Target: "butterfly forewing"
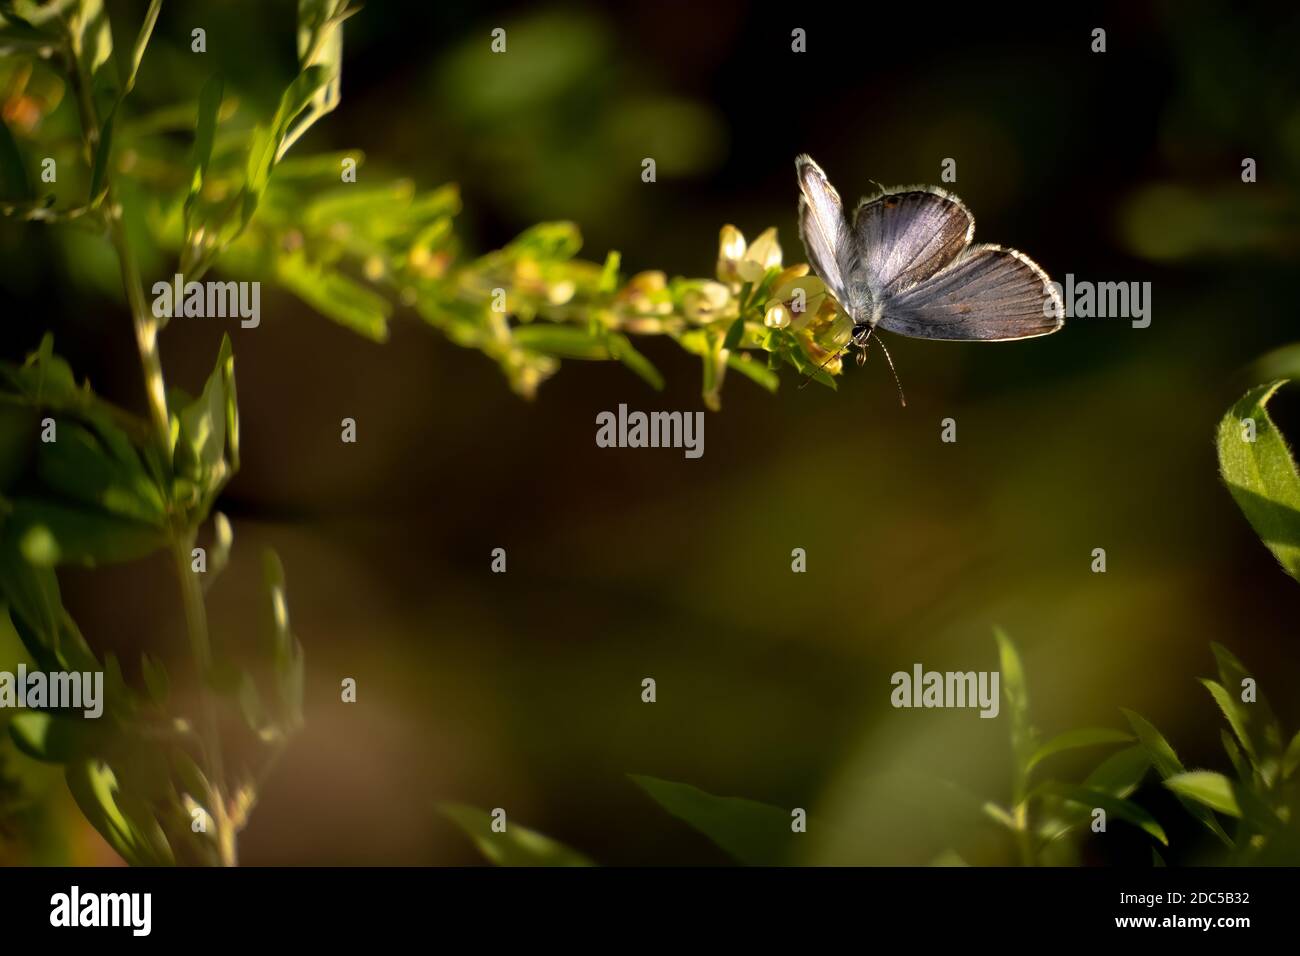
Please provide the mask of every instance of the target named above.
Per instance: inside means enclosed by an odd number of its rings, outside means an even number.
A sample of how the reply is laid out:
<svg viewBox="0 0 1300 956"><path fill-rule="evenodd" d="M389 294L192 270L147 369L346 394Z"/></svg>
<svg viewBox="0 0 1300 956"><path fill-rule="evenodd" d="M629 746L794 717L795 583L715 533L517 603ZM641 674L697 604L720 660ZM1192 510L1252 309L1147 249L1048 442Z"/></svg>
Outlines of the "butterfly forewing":
<svg viewBox="0 0 1300 956"><path fill-rule="evenodd" d="M853 230L859 257L859 271L876 297L889 296L928 279L957 258L971 241L974 229L974 217L957 198L933 187L908 187L863 200L855 212Z"/></svg>
<svg viewBox="0 0 1300 956"><path fill-rule="evenodd" d="M840 197L819 166L807 155L796 157L797 178L800 187L799 218L800 234L813 268L839 302L845 303L846 279L853 269L857 258L854 242L844 215Z"/></svg>
<svg viewBox="0 0 1300 956"><path fill-rule="evenodd" d="M1063 309L1060 294L1043 270L1020 252L993 245L970 246L954 263L925 282L911 287L885 299L879 327L911 337L945 340L980 340L991 341L1027 338L1051 333L1063 326Z"/></svg>

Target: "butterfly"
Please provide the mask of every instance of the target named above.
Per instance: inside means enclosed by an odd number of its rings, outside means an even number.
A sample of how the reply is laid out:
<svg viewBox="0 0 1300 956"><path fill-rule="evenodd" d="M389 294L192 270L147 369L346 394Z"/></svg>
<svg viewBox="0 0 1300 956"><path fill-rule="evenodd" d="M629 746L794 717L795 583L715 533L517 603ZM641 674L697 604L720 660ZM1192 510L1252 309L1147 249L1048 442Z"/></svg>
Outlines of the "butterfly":
<svg viewBox="0 0 1300 956"><path fill-rule="evenodd" d="M818 164L804 153L795 160L800 192L798 227L811 265L853 324L849 344L859 346L859 365L864 360L866 347L877 327L909 337L953 341L1005 341L1048 335L1064 325L1061 293L1043 269L1020 251L990 244L972 244L975 218L958 197L933 185L884 188L860 201L851 218L845 215L840 197Z"/></svg>

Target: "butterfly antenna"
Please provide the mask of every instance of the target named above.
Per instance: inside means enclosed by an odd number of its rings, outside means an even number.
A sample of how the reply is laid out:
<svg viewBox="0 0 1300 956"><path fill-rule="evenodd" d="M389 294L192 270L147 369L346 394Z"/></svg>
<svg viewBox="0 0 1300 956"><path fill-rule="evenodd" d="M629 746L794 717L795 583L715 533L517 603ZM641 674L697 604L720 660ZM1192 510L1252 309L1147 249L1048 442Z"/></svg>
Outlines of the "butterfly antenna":
<svg viewBox="0 0 1300 956"><path fill-rule="evenodd" d="M877 337L876 342L881 345L881 348L885 355L887 362L894 377L900 400L900 406L906 407L905 397L893 363L887 348L881 338Z"/></svg>
<svg viewBox="0 0 1300 956"><path fill-rule="evenodd" d="M806 374L798 387L800 391L810 382L815 375L825 370L827 366L845 351L851 343L850 341L828 357L820 366Z"/></svg>

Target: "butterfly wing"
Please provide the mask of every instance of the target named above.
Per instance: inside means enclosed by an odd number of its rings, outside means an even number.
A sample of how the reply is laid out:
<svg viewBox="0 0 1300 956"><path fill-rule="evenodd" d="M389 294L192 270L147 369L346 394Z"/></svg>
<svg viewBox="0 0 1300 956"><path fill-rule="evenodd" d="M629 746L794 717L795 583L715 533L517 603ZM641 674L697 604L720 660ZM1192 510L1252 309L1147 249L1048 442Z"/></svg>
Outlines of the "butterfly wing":
<svg viewBox="0 0 1300 956"><path fill-rule="evenodd" d="M929 279L884 299L879 327L910 337L943 340L1013 340L1049 334L1064 326L1062 296L1042 268L1018 251L987 244L968 247L951 265Z"/></svg>
<svg viewBox="0 0 1300 956"><path fill-rule="evenodd" d="M800 234L813 269L822 279L834 297L842 304L846 302L846 280L856 266L856 248L844 214L840 197L820 167L807 154L796 157L796 171L801 194L799 204L799 220Z"/></svg>
<svg viewBox="0 0 1300 956"><path fill-rule="evenodd" d="M974 230L974 217L957 197L937 187L911 186L887 190L877 196L861 201L855 212L852 228L859 255L860 281L865 281L877 301L929 279L956 259L972 241ZM851 283L859 277L847 277Z"/></svg>

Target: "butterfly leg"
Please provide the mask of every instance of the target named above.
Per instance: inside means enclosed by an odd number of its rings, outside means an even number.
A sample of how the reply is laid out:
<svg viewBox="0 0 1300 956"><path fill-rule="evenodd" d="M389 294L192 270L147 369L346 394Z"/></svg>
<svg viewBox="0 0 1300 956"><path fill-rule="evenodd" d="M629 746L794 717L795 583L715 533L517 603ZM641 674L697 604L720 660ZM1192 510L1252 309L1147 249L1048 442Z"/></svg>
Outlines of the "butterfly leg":
<svg viewBox="0 0 1300 956"><path fill-rule="evenodd" d="M860 368L864 365L869 347L872 334L874 330L874 326L869 326L855 328L852 340L853 344L859 349L856 359L857 364Z"/></svg>

